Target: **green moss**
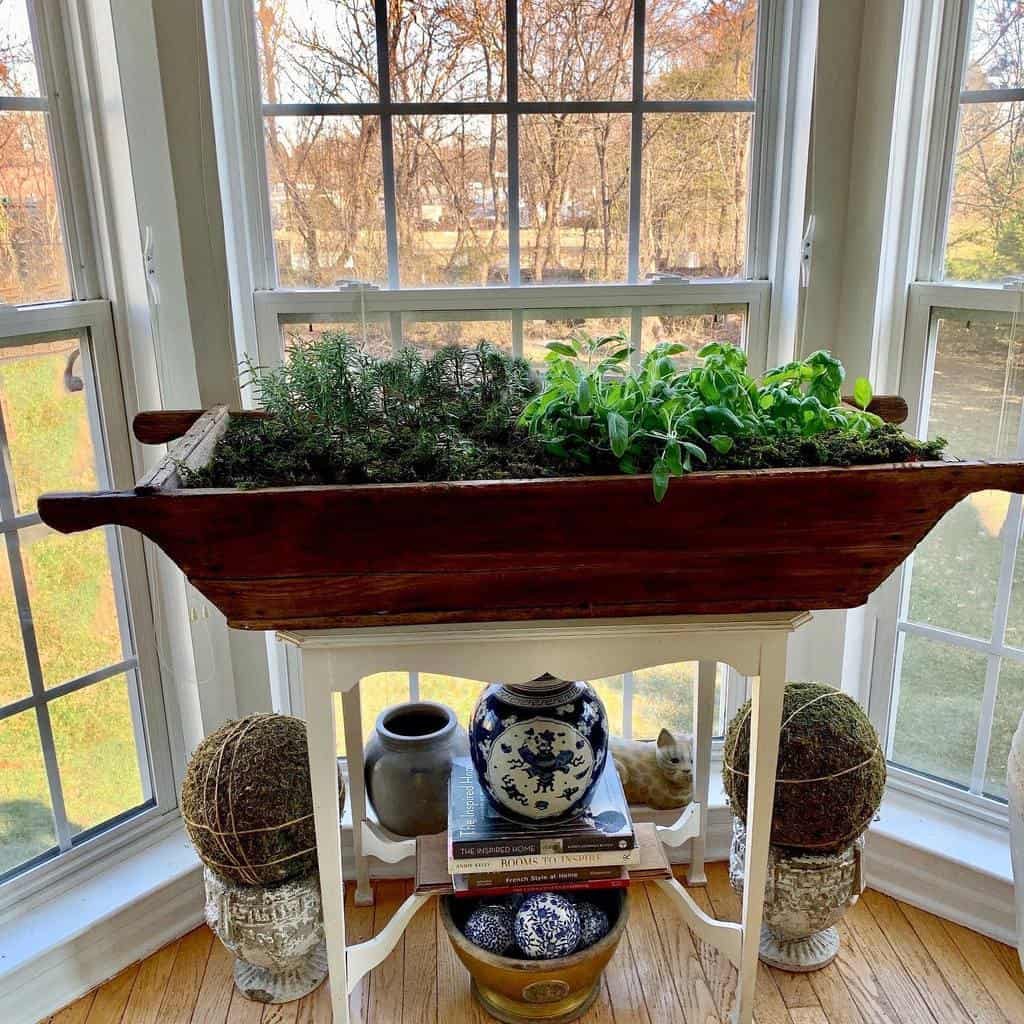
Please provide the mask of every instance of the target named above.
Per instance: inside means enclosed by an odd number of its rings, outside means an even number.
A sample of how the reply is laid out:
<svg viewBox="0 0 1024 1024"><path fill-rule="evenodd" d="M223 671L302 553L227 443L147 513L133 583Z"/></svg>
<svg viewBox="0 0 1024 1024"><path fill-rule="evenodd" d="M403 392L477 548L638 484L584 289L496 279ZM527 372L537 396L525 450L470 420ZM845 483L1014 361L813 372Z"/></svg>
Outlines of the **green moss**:
<svg viewBox="0 0 1024 1024"><path fill-rule="evenodd" d="M262 714L226 724L201 742L191 757L182 786L181 806L188 833L201 860L220 875L242 884L273 884L311 872L317 865L315 836L305 723L298 719L274 714Z"/></svg>
<svg viewBox="0 0 1024 1024"><path fill-rule="evenodd" d="M853 841L869 824L881 803L886 777L885 761L875 729L856 701L841 692L818 683L788 683L785 691L772 828L772 842L783 847L824 850L835 849ZM745 821L748 786L751 702L742 705L727 729L724 745L723 782L734 813Z"/></svg>

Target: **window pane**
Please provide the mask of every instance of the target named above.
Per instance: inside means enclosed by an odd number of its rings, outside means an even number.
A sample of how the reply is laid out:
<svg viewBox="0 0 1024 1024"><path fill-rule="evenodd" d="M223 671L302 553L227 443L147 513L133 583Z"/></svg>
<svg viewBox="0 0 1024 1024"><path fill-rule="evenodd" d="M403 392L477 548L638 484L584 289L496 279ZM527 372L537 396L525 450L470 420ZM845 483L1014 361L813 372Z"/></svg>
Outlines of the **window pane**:
<svg viewBox="0 0 1024 1024"><path fill-rule="evenodd" d="M405 287L432 285L478 285L507 282L507 165L504 116L401 116L393 119L401 284Z"/></svg>
<svg viewBox="0 0 1024 1024"><path fill-rule="evenodd" d="M362 728L364 744L368 742L374 732L377 718L384 709L409 700L409 678L407 672L382 672L363 678L360 689ZM341 694L335 694L334 699L337 746L338 756L345 756L346 750L341 709Z"/></svg>
<svg viewBox="0 0 1024 1024"><path fill-rule="evenodd" d="M524 320L523 335L523 355L530 363L542 369L548 352L545 346L550 342L564 340L578 331L584 331L596 338L621 332L628 338L630 330L630 318L628 314L624 316L609 315L605 316L574 317L568 312L563 319Z"/></svg>
<svg viewBox="0 0 1024 1024"><path fill-rule="evenodd" d="M740 312L701 314L686 314L680 309L661 312L656 315L647 315L642 318L642 332L641 349L645 352L662 343L676 343L686 345L687 351L675 357L676 364L683 368L699 364L698 354L703 346L713 341L726 342L742 347L744 343L744 315Z"/></svg>
<svg viewBox="0 0 1024 1024"><path fill-rule="evenodd" d="M352 102L372 102L378 98L375 21L372 0L255 0L254 6L263 97L267 103Z"/></svg>
<svg viewBox="0 0 1024 1024"><path fill-rule="evenodd" d="M270 202L279 284L288 287L329 287L346 278L382 283L386 278L380 127L379 117L269 117L265 119Z"/></svg>
<svg viewBox="0 0 1024 1024"><path fill-rule="evenodd" d="M993 722L993 727L984 787L987 794L1003 800L1007 799L1006 781L1009 752L1012 739L1024 712L1024 664L1003 658L1000 668L998 691Z"/></svg>
<svg viewBox="0 0 1024 1024"><path fill-rule="evenodd" d="M629 181L630 116L615 114L531 114L520 116L521 178L520 182L522 281L541 283L624 280L626 275Z"/></svg>
<svg viewBox="0 0 1024 1024"><path fill-rule="evenodd" d="M56 841L51 803L34 711L26 711L0 721L0 870L0 874L55 847Z"/></svg>
<svg viewBox="0 0 1024 1024"><path fill-rule="evenodd" d="M950 454L960 458L1012 457L1016 451L1024 384L1016 374L1020 342L1012 345L1009 324L988 320L965 321L939 317L928 431L929 438L944 437L950 440ZM914 556L909 609L910 619L987 639L991 637L1003 531L1009 507L1009 494L990 491L975 493L949 512L918 548Z"/></svg>
<svg viewBox="0 0 1024 1024"><path fill-rule="evenodd" d="M687 662L640 670L634 673L633 720L632 736L638 739L656 739L661 729L665 728L677 735L693 733L695 724L695 707L697 692L698 662ZM714 734L723 733L722 719L724 714L724 665L717 666L715 691Z"/></svg>
<svg viewBox="0 0 1024 1024"><path fill-rule="evenodd" d="M62 300L72 297L60 214L47 132L46 113L25 111L0 111L0 302L15 305Z"/></svg>
<svg viewBox="0 0 1024 1024"><path fill-rule="evenodd" d="M753 75L757 30L757 0L728 0L716 3L681 3L677 0L648 0L646 20L646 70L645 93L647 99L747 99L753 95Z"/></svg>
<svg viewBox="0 0 1024 1024"><path fill-rule="evenodd" d="M45 685L49 687L65 682L119 661L123 658L114 588L107 546L108 530L100 529L67 536L54 533L41 525L20 531L22 556L28 585L30 605Z"/></svg>
<svg viewBox="0 0 1024 1024"><path fill-rule="evenodd" d="M30 684L25 657L19 616L14 594L7 551L5 543L0 549L0 707L26 696L30 691ZM4 868L0 865L0 874Z"/></svg>
<svg viewBox="0 0 1024 1024"><path fill-rule="evenodd" d="M426 673L421 673L419 677L419 691L421 699L438 702L449 706L456 714L461 725L468 729L470 715L487 683L477 680Z"/></svg>
<svg viewBox="0 0 1024 1024"><path fill-rule="evenodd" d="M964 280L994 280L1024 272L1024 102L1009 103L973 103L961 105L958 146L955 159L953 191L947 240L945 272L948 278Z"/></svg>
<svg viewBox="0 0 1024 1024"><path fill-rule="evenodd" d="M391 100L395 102L442 102L495 101L505 98L505 0L393 0L389 5L390 38L389 47Z"/></svg>
<svg viewBox="0 0 1024 1024"><path fill-rule="evenodd" d="M144 797L139 771L128 686L135 685L122 675L104 680L55 700L49 706L67 816L73 834L89 829L142 804Z"/></svg>
<svg viewBox="0 0 1024 1024"><path fill-rule="evenodd" d="M749 168L752 115L745 113L646 114L644 121L644 141L641 232L641 272L674 272L690 278L742 276L745 258Z"/></svg>
<svg viewBox="0 0 1024 1024"><path fill-rule="evenodd" d="M393 353L392 339L389 320L385 317L380 319L368 319L364 325L362 321L354 321L323 323L288 323L282 325L282 340L285 353L297 342L307 342L331 333L345 333L366 351L379 358L389 358Z"/></svg>
<svg viewBox="0 0 1024 1024"><path fill-rule="evenodd" d="M974 652L904 633L902 663L894 734L889 759L899 765L968 787L970 783L985 676L987 658Z"/></svg>
<svg viewBox="0 0 1024 1024"><path fill-rule="evenodd" d="M512 350L511 322L507 320L456 320L432 321L409 318L403 322L403 343L428 353L449 345L457 345L465 347L475 347L479 342L486 341L510 354Z"/></svg>
<svg viewBox="0 0 1024 1024"><path fill-rule="evenodd" d="M976 90L1014 88L1024 88L1024 6L1014 0L974 0L974 21L964 82L964 90Z"/></svg>
<svg viewBox="0 0 1024 1024"><path fill-rule="evenodd" d="M631 0L519 0L519 96L521 100L558 102L592 100L629 100L632 87L633 13Z"/></svg>
<svg viewBox="0 0 1024 1024"><path fill-rule="evenodd" d="M591 680L591 685L603 702L608 716L611 735L623 735L624 691L624 679L622 675Z"/></svg>
<svg viewBox="0 0 1024 1024"><path fill-rule="evenodd" d="M41 93L35 63L29 18L26 0L0 0L0 96L37 96Z"/></svg>
<svg viewBox="0 0 1024 1024"><path fill-rule="evenodd" d="M83 371L80 350L81 343L75 338L0 348L0 410L9 448L15 495L15 507L20 514L35 513L37 499L41 493L57 490L92 490L97 488L96 459L91 436L85 394L80 375Z"/></svg>

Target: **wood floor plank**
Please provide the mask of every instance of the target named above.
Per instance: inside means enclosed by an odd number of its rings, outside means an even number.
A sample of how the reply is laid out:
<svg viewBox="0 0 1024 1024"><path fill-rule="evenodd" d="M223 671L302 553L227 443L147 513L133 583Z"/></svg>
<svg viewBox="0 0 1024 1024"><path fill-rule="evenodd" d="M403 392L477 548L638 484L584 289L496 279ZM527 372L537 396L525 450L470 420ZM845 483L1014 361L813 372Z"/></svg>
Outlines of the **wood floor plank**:
<svg viewBox="0 0 1024 1024"><path fill-rule="evenodd" d="M233 974L234 955L216 939L212 944L191 1020L193 1024L225 1024L234 989Z"/></svg>
<svg viewBox="0 0 1024 1024"><path fill-rule="evenodd" d="M405 947L404 936L388 956L371 974L369 981L368 1019L372 1022L385 1021L395 1024L402 1020ZM406 882L398 880L379 881L376 886L376 901L374 917L374 935L379 934L403 902L407 889Z"/></svg>
<svg viewBox="0 0 1024 1024"><path fill-rule="evenodd" d="M956 923L943 921L943 927L991 997L1010 1024L1019 1024L1024 1021L1024 995L1003 965L992 953L991 947L984 937Z"/></svg>
<svg viewBox="0 0 1024 1024"><path fill-rule="evenodd" d="M135 963L99 987L86 1019L86 1024L117 1024L121 1021L133 987L139 973L140 963Z"/></svg>
<svg viewBox="0 0 1024 1024"><path fill-rule="evenodd" d="M898 1018L906 1024L922 1024L935 1021L935 1017L922 997L914 981L909 975L892 946L876 922L865 901L861 900L849 909L845 919L855 933L869 963L881 986L887 994Z"/></svg>
<svg viewBox="0 0 1024 1024"><path fill-rule="evenodd" d="M900 960L935 1018L943 1024L970 1024L971 1018L947 982L928 949L924 945L895 900L878 892L866 891L862 898L877 924Z"/></svg>
<svg viewBox="0 0 1024 1024"><path fill-rule="evenodd" d="M93 990L60 1011L48 1019L46 1024L84 1024L95 999L97 993Z"/></svg>
<svg viewBox="0 0 1024 1024"><path fill-rule="evenodd" d="M437 900L432 899L419 909L406 931L405 940L406 948L403 981L404 998L401 1021L405 1024L438 1024L437 991Z"/></svg>
<svg viewBox="0 0 1024 1024"><path fill-rule="evenodd" d="M837 926L840 937L840 946L838 956L834 962L856 1008L865 1024L900 1024L900 1019L886 993L881 987L869 961L857 938L848 926L846 921L840 921Z"/></svg>
<svg viewBox="0 0 1024 1024"><path fill-rule="evenodd" d="M645 887L637 887L627 928L636 968L651 1020L656 1023L687 1020L679 1000L673 980L676 969L676 964L670 964L665 956L658 934L659 924L654 919L649 901L645 898Z"/></svg>
<svg viewBox="0 0 1024 1024"><path fill-rule="evenodd" d="M201 926L181 938L172 973L161 1001L158 1019L161 1024L190 1024L198 995L214 940L212 932L206 926Z"/></svg>
<svg viewBox="0 0 1024 1024"><path fill-rule="evenodd" d="M174 965L182 940L179 940L157 951L141 963L138 974L123 1015L124 1024L160 1024L160 1006L174 969Z"/></svg>
<svg viewBox="0 0 1024 1024"><path fill-rule="evenodd" d="M234 986L226 1020L228 1024L261 1024L265 1004L248 999Z"/></svg>
<svg viewBox="0 0 1024 1024"><path fill-rule="evenodd" d="M865 1019L858 1008L842 975L838 964L835 961L811 975L811 982L819 1001L822 1010L829 1024L865 1024Z"/></svg>
<svg viewBox="0 0 1024 1024"><path fill-rule="evenodd" d="M346 940L349 945L357 944L372 938L374 931L374 906L357 906L354 901L354 886L347 886L345 894ZM369 977L360 980L349 996L350 1019L354 1024L368 1024L368 1005Z"/></svg>
<svg viewBox="0 0 1024 1024"><path fill-rule="evenodd" d="M652 1024L637 971L627 929L623 935L618 948L606 968L605 973L605 983L609 996L616 1024Z"/></svg>
<svg viewBox="0 0 1024 1024"><path fill-rule="evenodd" d="M299 1001L296 1016L296 1024L332 1024L333 1018L330 983L328 979L315 990Z"/></svg>
<svg viewBox="0 0 1024 1024"><path fill-rule="evenodd" d="M439 1024L456 1024L493 1024L493 1019L486 1015L471 993L469 974L455 953L439 912L436 916L437 980L437 1011Z"/></svg>
<svg viewBox="0 0 1024 1024"><path fill-rule="evenodd" d="M906 904L901 904L901 912L905 915L960 1002L976 1024L1006 1024L1005 1018L945 929L941 920L935 916Z"/></svg>
<svg viewBox="0 0 1024 1024"><path fill-rule="evenodd" d="M821 1010L820 1001L813 987L809 974L789 972L770 966L768 970L778 989L788 1009L805 1008ZM804 1020L814 1020L816 1016L803 1014ZM795 1024L797 1020L797 1015L791 1014ZM822 1016L819 1011L818 1020Z"/></svg>
<svg viewBox="0 0 1024 1024"><path fill-rule="evenodd" d="M790 1007L790 1013L794 1024L831 1024L820 1006L812 1007Z"/></svg>
<svg viewBox="0 0 1024 1024"><path fill-rule="evenodd" d="M714 947L698 939L694 939L698 954L714 1002L724 1020L734 1003L738 976L737 968ZM689 893L701 910L710 917L716 917L715 909L704 886L688 888Z"/></svg>
<svg viewBox="0 0 1024 1024"><path fill-rule="evenodd" d="M664 953L671 968L677 996L684 1012L684 1020L691 1024L720 1024L720 1011L713 998L689 930L671 898L659 886L651 885L637 889L637 900L647 895L653 918L658 926L658 933Z"/></svg>
<svg viewBox="0 0 1024 1024"><path fill-rule="evenodd" d="M764 964L759 963L756 983L754 1016L757 1024L792 1024L792 1019L774 978ZM706 865L708 895L718 919L738 922L742 914L740 897L733 890L728 877L728 866L724 861Z"/></svg>
<svg viewBox="0 0 1024 1024"><path fill-rule="evenodd" d="M992 939L986 939L992 952L1002 964L1019 988L1024 992L1024 972L1021 965L1020 955L1017 949Z"/></svg>
<svg viewBox="0 0 1024 1024"><path fill-rule="evenodd" d="M281 1004L269 1004L264 1006L260 1024L297 1024L299 1000Z"/></svg>

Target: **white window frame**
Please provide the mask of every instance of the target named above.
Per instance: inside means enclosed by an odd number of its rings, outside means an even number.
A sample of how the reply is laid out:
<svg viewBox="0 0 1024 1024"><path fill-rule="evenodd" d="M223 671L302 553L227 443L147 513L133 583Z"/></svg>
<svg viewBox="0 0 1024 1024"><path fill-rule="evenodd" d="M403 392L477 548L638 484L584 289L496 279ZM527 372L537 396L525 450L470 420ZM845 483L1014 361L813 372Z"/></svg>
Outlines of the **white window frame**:
<svg viewBox="0 0 1024 1024"><path fill-rule="evenodd" d="M979 102L980 95L961 91L972 26L973 0L941 0L935 6L916 0L908 5L908 43L901 58L904 89L898 93L894 121L913 124L903 140L894 135L892 160L908 168L909 191L894 219L898 221L885 247L890 267L907 268L910 284L900 285L898 272L894 276L888 352L887 378L906 399L910 410L907 429L923 439L927 434L939 318L1012 320L1016 314L1024 328L1024 282L964 282L943 279L961 102ZM1012 580L1013 559L1023 518L1021 496L1013 495L1009 507L991 641L908 620L912 555L873 596L874 630L867 642L868 707L889 755L899 702L901 636L917 635L975 651L988 659L969 790L889 762L889 786L998 825L1008 824L1006 804L983 793L998 687L999 659L1024 660L1024 652L1004 643ZM999 90L984 94L988 101L1024 100L1024 90ZM1017 458L1024 458L1024 438L1018 440Z"/></svg>
<svg viewBox="0 0 1024 1024"><path fill-rule="evenodd" d="M31 694L4 709L4 716L35 709L53 806L58 852L32 860L0 885L0 920L68 887L82 872L128 844L159 835L171 824L179 824L168 711L162 686L146 558L141 537L134 531L110 530L108 545L120 630L130 656L118 664L45 690L36 658L29 666ZM0 109L16 107L47 112L51 156L68 259L72 298L61 302L0 307L0 347L12 347L56 336L81 337L81 368L99 486L130 489L136 478L122 376L122 364L115 337L111 304L101 297L101 269L93 219L92 184L84 157L85 124L76 100L78 83L71 75L71 53L65 27L70 16L64 0L31 0L29 10L40 85L40 98L0 101ZM52 700L123 672L126 676L143 794L141 807L73 837L69 832L47 709ZM3 522L2 535L39 522L38 513L28 513Z"/></svg>

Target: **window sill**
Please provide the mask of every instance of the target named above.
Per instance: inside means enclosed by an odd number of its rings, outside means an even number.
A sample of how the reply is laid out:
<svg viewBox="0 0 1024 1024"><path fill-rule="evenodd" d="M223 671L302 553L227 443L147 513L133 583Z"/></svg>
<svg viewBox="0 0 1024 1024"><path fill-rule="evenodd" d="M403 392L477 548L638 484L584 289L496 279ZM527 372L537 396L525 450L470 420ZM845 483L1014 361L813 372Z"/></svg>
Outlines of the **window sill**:
<svg viewBox="0 0 1024 1024"><path fill-rule="evenodd" d="M69 1003L131 963L165 945L199 923L203 918L202 878L199 862L182 828L180 818L176 814L155 835L147 836L141 848L122 850L115 861L49 901L12 914L4 925L4 938L0 952L0 1006L16 1008L9 1024L33 1024Z"/></svg>

